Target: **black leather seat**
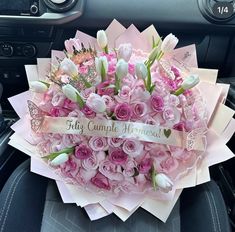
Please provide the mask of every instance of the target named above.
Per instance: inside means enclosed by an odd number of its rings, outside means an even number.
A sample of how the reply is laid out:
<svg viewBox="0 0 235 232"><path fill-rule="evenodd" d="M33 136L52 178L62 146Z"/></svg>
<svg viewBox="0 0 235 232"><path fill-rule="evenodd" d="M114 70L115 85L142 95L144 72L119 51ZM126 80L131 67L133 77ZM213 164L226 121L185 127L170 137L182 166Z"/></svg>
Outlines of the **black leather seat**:
<svg viewBox="0 0 235 232"><path fill-rule="evenodd" d="M192 188L184 190L180 200L180 207L178 213L173 220L171 219L165 224L161 222L145 211L140 209L125 222L123 222L113 215L111 215L103 219L91 222L85 213L84 210L72 204L63 204L59 196L58 192L53 184L48 185L48 180L45 178L30 172L29 163L29 159L23 163L15 170L6 183L0 194L0 232L12 232L61 231L69 232L78 231L110 231L110 225L114 226L116 232L130 231L164 231L201 232L205 231L210 232L230 232L229 222L223 198L217 185L214 181ZM174 230L170 230L169 223L180 218L180 225L175 224ZM54 213L51 209L45 213L45 209L49 206L48 201L53 204ZM48 186L54 191L50 199L47 198L48 190ZM53 220L59 217L53 217L53 214L62 215L62 219L58 220ZM46 225L49 221L44 219L51 218L50 224Z"/></svg>

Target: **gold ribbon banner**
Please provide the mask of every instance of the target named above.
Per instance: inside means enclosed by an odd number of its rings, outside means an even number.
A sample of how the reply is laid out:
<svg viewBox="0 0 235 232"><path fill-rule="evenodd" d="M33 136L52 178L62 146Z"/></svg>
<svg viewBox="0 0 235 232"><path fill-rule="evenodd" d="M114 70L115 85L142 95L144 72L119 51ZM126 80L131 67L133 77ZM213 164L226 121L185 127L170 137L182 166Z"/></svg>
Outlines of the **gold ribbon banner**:
<svg viewBox="0 0 235 232"><path fill-rule="evenodd" d="M184 132L168 128L156 126L157 125L150 125L142 123L118 121L102 119L89 119L85 118L65 117L53 117L45 116L42 124L39 130L40 132L47 133L74 134L78 134L88 136L94 136L114 138L134 139L143 141L163 144L175 146L185 148L189 150L195 150L204 151L206 142L205 141L205 135L202 133Z"/></svg>

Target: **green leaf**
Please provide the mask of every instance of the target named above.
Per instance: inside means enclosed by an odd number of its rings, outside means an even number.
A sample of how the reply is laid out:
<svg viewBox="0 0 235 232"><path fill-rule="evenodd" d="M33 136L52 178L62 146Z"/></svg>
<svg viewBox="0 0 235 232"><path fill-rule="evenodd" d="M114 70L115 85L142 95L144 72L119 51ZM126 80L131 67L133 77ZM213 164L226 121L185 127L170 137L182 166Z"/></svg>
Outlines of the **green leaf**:
<svg viewBox="0 0 235 232"><path fill-rule="evenodd" d="M66 148L61 150L57 152L51 153L48 155L43 157L43 159L47 159L51 161L52 160L56 158L58 156L63 153L67 153L68 154L74 152L75 147L74 149L74 147L69 147L71 148Z"/></svg>
<svg viewBox="0 0 235 232"><path fill-rule="evenodd" d="M150 93L151 95L155 87L155 85L152 85L150 89Z"/></svg>

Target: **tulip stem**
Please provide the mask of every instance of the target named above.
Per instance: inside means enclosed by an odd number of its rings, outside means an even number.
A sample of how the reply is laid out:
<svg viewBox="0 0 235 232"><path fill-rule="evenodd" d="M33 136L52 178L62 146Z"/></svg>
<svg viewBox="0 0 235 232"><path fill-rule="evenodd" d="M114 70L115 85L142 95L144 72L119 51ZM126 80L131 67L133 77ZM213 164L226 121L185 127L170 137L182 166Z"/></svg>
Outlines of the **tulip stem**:
<svg viewBox="0 0 235 232"><path fill-rule="evenodd" d="M115 91L117 95L118 93L118 92L120 89L120 80L117 75L116 73L115 76Z"/></svg>
<svg viewBox="0 0 235 232"><path fill-rule="evenodd" d="M152 185L155 192L157 188L157 187L155 179L156 174L157 174L154 168L154 167L153 165L150 171L151 173L151 177Z"/></svg>
<svg viewBox="0 0 235 232"><path fill-rule="evenodd" d="M160 51L157 57L158 62L163 56L165 54L161 51Z"/></svg>
<svg viewBox="0 0 235 232"><path fill-rule="evenodd" d="M101 70L101 79L103 83L106 79L106 73L105 68L103 63L102 61Z"/></svg>
<svg viewBox="0 0 235 232"><path fill-rule="evenodd" d="M108 46L105 46L104 49L104 51L107 55L108 53Z"/></svg>
<svg viewBox="0 0 235 232"><path fill-rule="evenodd" d="M54 159L61 154L64 153L68 154L74 152L75 147L74 149L74 147L69 147L71 148L66 148L61 150L57 152L50 153L49 155L42 157L42 158L50 160L50 161Z"/></svg>
<svg viewBox="0 0 235 232"><path fill-rule="evenodd" d="M173 94L177 96L181 95L185 90L181 87L180 88L176 90Z"/></svg>

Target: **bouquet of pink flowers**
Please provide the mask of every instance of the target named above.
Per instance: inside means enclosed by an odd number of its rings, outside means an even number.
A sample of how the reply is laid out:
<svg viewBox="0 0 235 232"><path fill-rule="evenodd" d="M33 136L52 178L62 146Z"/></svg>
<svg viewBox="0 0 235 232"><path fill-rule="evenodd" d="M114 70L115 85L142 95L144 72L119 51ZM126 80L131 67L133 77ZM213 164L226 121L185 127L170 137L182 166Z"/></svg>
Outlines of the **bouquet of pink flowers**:
<svg viewBox="0 0 235 232"><path fill-rule="evenodd" d="M38 73L28 68L30 91L10 99L15 110L21 97L24 103L24 111L19 122L12 127L16 132L11 139L10 144L29 154L34 162L33 171L40 162L45 171L36 172L57 180L62 197L65 193L66 186L70 193L70 198L80 197L86 199L83 204L72 201L82 206L102 206L103 210L97 218L114 212L124 220L140 206L146 209L161 219L165 221L180 193L182 188L202 183L209 180L207 173L209 166L227 159L234 155L230 152L223 154L214 162L208 162L209 153L207 149L212 145L212 153L215 146L215 134L210 127L213 123L217 125L219 121L212 121L219 114L218 106L226 98L220 99L226 92L226 86L221 87L215 99L208 99L208 94L202 91L209 90L218 90L218 85L203 82L199 70L191 67L185 60L186 56L177 60L177 48L178 39L171 33L162 41L152 26L141 34L132 26L125 31L119 23L114 21L106 31L101 30L97 32L97 39L92 38L78 31L76 38L65 41L65 52L52 52L52 60L46 63L51 65L50 71L45 74L45 63L38 66ZM233 114L228 110L229 119L221 132L230 138L234 129ZM148 205L150 201L159 202L170 202L162 216ZM126 209L127 216L123 216L115 207ZM189 57L194 55L195 49L191 47ZM226 140L224 139L220 147L224 149ZM18 135L22 135L20 146ZM42 77L32 78L32 74ZM91 196L88 200L86 194ZM161 205L159 210L165 207ZM44 72L40 72L44 67ZM96 200L92 199L94 195Z"/></svg>

